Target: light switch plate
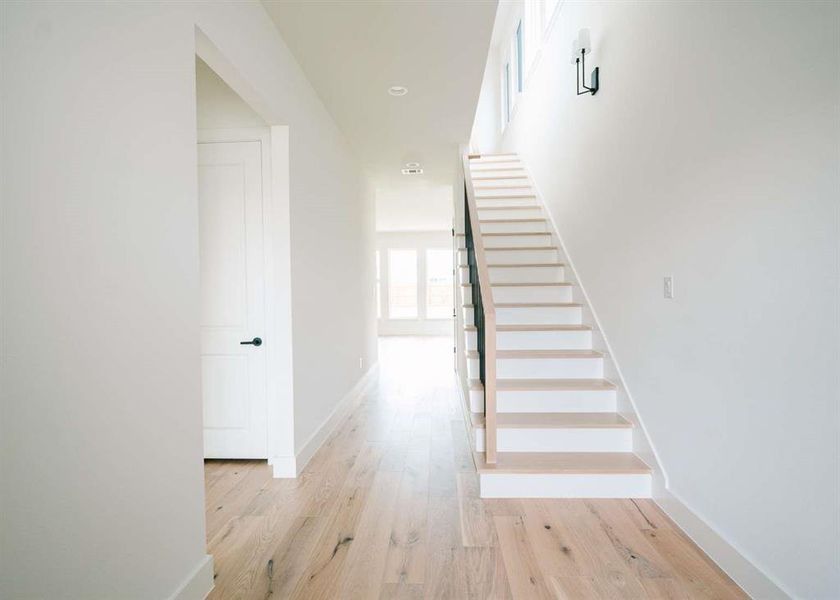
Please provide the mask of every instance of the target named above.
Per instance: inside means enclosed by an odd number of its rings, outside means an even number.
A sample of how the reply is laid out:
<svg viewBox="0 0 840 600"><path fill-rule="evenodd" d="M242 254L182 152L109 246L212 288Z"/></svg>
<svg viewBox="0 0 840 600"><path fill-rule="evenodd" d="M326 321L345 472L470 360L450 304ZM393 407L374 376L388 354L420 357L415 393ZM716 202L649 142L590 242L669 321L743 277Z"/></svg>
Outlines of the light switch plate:
<svg viewBox="0 0 840 600"><path fill-rule="evenodd" d="M669 299L674 299L674 285L672 276L666 276L664 279L664 298Z"/></svg>

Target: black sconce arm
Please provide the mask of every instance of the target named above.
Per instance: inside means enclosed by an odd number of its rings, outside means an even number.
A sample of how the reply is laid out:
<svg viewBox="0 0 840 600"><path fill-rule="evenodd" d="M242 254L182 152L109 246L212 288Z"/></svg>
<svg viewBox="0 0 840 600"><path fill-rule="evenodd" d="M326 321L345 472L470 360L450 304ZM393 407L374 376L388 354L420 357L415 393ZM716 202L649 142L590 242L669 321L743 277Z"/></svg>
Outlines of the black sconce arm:
<svg viewBox="0 0 840 600"><path fill-rule="evenodd" d="M581 58L576 58L576 75L577 95L583 95L588 93L593 95L599 90L599 67L596 67L592 73L591 77L590 86L586 86L585 82L581 77L580 71L583 67L585 78L585 50L581 49Z"/></svg>

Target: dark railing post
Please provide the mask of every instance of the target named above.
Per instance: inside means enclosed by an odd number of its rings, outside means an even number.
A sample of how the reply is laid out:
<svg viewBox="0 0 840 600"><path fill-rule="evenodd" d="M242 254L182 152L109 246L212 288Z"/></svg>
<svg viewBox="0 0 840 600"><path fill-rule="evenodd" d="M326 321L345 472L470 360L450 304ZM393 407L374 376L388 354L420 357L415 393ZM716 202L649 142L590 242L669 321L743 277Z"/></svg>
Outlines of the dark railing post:
<svg viewBox="0 0 840 600"><path fill-rule="evenodd" d="M469 160L481 157L477 155L467 155L462 158L465 180L465 237L470 285L479 361L479 378L483 388L485 425L484 429L485 447L485 461L489 464L497 463L496 376L496 319L495 304L492 293L490 273L485 254L470 166Z"/></svg>
<svg viewBox="0 0 840 600"><path fill-rule="evenodd" d="M465 187L465 235L469 276L473 308L473 318L477 333L477 350L479 357L479 377L482 383L485 384L485 341L484 314L478 270L475 253L472 225L468 203L466 185Z"/></svg>

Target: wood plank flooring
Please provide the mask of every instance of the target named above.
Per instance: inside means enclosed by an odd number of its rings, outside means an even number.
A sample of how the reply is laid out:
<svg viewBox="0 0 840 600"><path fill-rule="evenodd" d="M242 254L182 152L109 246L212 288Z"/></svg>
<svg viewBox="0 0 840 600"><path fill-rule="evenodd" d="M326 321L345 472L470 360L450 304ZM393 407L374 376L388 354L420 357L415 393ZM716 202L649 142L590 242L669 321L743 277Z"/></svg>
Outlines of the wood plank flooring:
<svg viewBox="0 0 840 600"><path fill-rule="evenodd" d="M380 375L297 480L274 480L265 461L207 461L205 467L208 548L215 561L215 586L211 599L303 598L308 599L366 598L527 599L724 599L748 597L649 500L483 500L478 497L478 484L452 371L452 340L437 338L384 338L380 343Z"/></svg>

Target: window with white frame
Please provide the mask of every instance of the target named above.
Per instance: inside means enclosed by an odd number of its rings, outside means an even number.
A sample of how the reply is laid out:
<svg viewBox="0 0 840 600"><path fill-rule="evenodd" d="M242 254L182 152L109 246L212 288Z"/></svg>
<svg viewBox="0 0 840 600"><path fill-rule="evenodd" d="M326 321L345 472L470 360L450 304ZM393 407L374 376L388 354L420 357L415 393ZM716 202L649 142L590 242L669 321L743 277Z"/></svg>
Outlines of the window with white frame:
<svg viewBox="0 0 840 600"><path fill-rule="evenodd" d="M382 318L381 285L381 266L380 251L376 250L375 254L376 260L375 271L375 295L377 311L377 318Z"/></svg>
<svg viewBox="0 0 840 600"><path fill-rule="evenodd" d="M514 43L514 47L516 70L516 80L517 84L516 89L517 93L522 93L524 89L524 67L523 44L523 39L522 22L520 19L515 32Z"/></svg>
<svg viewBox="0 0 840 600"><path fill-rule="evenodd" d="M417 296L418 284L417 253L415 249L392 249L388 250L388 316L392 319L418 319L418 309Z"/></svg>
<svg viewBox="0 0 840 600"><path fill-rule="evenodd" d="M501 85L503 91L502 114L502 127L504 128L510 120L511 116L511 89L510 66L510 62L505 62L503 69Z"/></svg>
<svg viewBox="0 0 840 600"><path fill-rule="evenodd" d="M510 43L502 45L503 52L500 61L502 68L500 85L502 89L502 129L509 122L519 97L523 93L527 83L527 76L537 58L548 28L561 3L560 0L525 0L521 17L514 22L511 33Z"/></svg>
<svg viewBox="0 0 840 600"><path fill-rule="evenodd" d="M447 319L453 317L452 311L454 303L453 296L453 263L452 250L445 248L432 248L426 250L426 263L425 267L426 281L426 319Z"/></svg>

